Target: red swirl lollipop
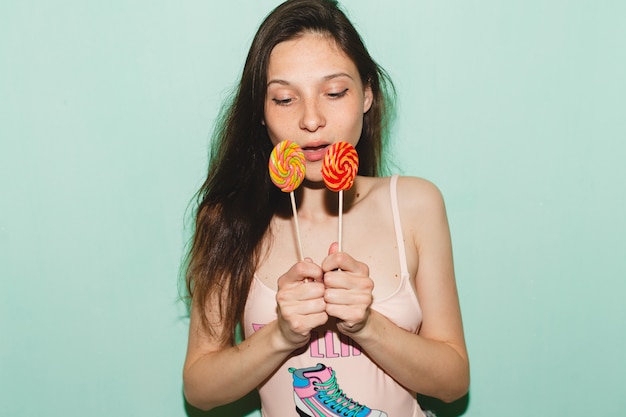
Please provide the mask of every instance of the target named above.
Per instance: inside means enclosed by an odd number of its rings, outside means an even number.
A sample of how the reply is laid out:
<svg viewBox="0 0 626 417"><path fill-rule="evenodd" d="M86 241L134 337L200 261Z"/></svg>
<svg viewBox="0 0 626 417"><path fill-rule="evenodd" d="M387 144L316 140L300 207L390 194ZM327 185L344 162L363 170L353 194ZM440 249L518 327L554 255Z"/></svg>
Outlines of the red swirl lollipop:
<svg viewBox="0 0 626 417"><path fill-rule="evenodd" d="M327 150L323 159L322 172L323 179L328 189L339 192L338 227L338 241L339 251L342 251L343 197L343 191L348 190L352 187L358 171L358 155L354 147L350 144L346 142L338 142L331 145Z"/></svg>
<svg viewBox="0 0 626 417"><path fill-rule="evenodd" d="M327 187L333 191L338 191L349 190L352 186L358 171L358 155L354 147L350 144L346 142L338 142L331 145L327 150L323 159L322 172L323 179Z"/></svg>

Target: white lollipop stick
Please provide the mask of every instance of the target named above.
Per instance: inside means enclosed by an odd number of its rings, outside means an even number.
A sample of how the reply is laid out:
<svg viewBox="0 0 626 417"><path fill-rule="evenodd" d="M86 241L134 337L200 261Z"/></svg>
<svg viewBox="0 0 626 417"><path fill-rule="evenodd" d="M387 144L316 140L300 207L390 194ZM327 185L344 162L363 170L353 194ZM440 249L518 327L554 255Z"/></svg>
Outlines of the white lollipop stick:
<svg viewBox="0 0 626 417"><path fill-rule="evenodd" d="M328 189L339 192L338 229L338 250L342 251L343 247L342 236L343 210L343 191L351 188L358 170L358 155L355 148L349 142L336 142L328 147L324 156L322 168L322 174L324 182Z"/></svg>
<svg viewBox="0 0 626 417"><path fill-rule="evenodd" d="M304 178L306 168L304 155L302 149L296 144L288 139L277 144L271 152L268 165L270 178L273 183L283 192L289 192L296 231L298 250L298 257L300 261L304 260L296 207L294 191L301 183Z"/></svg>
<svg viewBox="0 0 626 417"><path fill-rule="evenodd" d="M343 190L339 190L339 196L338 194L339 202L338 223L338 249L341 253L342 249L342 229L343 207Z"/></svg>
<svg viewBox="0 0 626 417"><path fill-rule="evenodd" d="M294 193L292 190L289 194L290 194L290 198L291 202L294 221L295 225L297 241L298 249L299 252L298 255L300 261L304 260L303 254L303 250L301 241L300 230L298 220L297 210Z"/></svg>

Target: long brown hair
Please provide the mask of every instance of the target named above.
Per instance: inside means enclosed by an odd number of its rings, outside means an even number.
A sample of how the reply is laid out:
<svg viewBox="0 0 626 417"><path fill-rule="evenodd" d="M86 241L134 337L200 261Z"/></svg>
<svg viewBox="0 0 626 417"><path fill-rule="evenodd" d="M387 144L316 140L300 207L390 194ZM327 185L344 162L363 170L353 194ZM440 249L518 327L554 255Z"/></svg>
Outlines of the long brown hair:
<svg viewBox="0 0 626 417"><path fill-rule="evenodd" d="M363 130L356 148L359 155L359 175L376 176L381 174L383 143L386 136L388 109L388 95L394 90L385 73L369 55L358 33L334 0L289 0L279 6L269 14L259 28L250 48L239 84L215 129L207 179L198 192L194 234L186 264L186 288L195 308L200 310L204 325L209 334L225 343L234 343L237 324L241 321L252 278L259 260L261 244L272 218L277 212L285 196L271 183L266 166L273 146L263 125L268 63L271 51L278 43L295 38L305 32L314 32L328 35L354 61L364 84L371 87L374 99L371 108L364 116ZM220 334L205 318L209 303L211 309L216 308L221 320L217 327L223 329Z"/></svg>

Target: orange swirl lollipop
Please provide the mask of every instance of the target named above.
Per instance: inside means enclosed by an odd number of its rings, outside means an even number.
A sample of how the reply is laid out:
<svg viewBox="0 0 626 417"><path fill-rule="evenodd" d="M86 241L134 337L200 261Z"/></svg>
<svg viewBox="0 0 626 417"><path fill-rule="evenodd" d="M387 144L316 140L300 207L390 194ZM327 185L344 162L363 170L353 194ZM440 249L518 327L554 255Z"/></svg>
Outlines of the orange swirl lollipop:
<svg viewBox="0 0 626 417"><path fill-rule="evenodd" d="M301 148L296 144L288 139L277 144L272 151L269 160L269 169L270 177L273 183L284 192L291 192L298 188L304 179L306 167L304 154Z"/></svg>
<svg viewBox="0 0 626 417"><path fill-rule="evenodd" d="M293 191L299 187L304 178L306 169L304 153L298 145L288 139L277 144L272 151L270 157L268 165L270 178L274 184L284 192L289 192L294 218L296 237L299 251L298 256L301 261L304 259L300 234L299 229L296 203Z"/></svg>
<svg viewBox="0 0 626 417"><path fill-rule="evenodd" d="M333 191L338 191L349 190L352 186L358 170L358 155L354 147L350 144L346 142L338 142L331 145L327 150L324 157L322 168L322 176L327 188Z"/></svg>

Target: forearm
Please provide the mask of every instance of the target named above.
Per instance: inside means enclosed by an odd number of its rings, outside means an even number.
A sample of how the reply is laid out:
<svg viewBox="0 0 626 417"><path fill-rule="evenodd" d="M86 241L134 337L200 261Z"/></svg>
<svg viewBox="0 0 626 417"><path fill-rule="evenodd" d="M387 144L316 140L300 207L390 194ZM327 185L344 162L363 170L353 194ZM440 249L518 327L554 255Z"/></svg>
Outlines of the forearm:
<svg viewBox="0 0 626 417"><path fill-rule="evenodd" d="M265 326L239 345L200 355L192 362L185 366L183 377L185 397L189 403L198 408L206 410L232 402L244 396L257 387L272 374L293 350L281 340L275 321Z"/></svg>
<svg viewBox="0 0 626 417"><path fill-rule="evenodd" d="M457 399L466 393L469 385L469 366L467 357L463 348L446 342L428 339L400 328L378 312L372 311L367 325L358 334L350 335L368 354L378 365L401 384L410 390L449 402Z"/></svg>

